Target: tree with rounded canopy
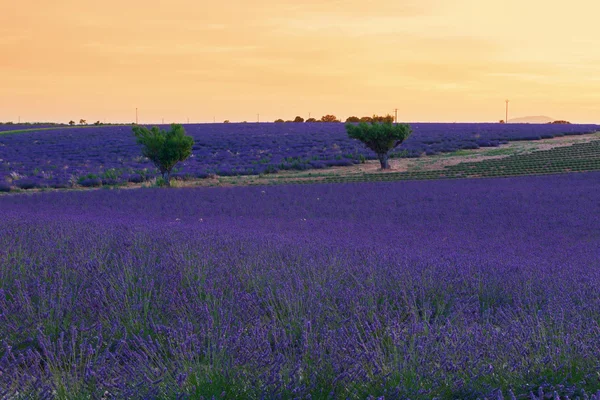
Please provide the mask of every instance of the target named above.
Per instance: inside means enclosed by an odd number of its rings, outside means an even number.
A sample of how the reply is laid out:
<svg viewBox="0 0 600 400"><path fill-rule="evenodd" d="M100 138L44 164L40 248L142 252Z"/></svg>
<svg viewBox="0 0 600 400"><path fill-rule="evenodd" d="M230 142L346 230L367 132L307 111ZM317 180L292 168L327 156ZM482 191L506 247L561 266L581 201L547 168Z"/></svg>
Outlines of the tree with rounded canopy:
<svg viewBox="0 0 600 400"><path fill-rule="evenodd" d="M282 123L286 122L282 119L280 118L278 119L277 119L273 122L278 123Z"/></svg>
<svg viewBox="0 0 600 400"><path fill-rule="evenodd" d="M347 123L345 127L350 138L356 139L361 141L370 149L375 152L381 164L381 169L389 169L389 152L398 146L409 137L412 131L409 125L405 124L393 124L388 121L380 123L374 122L370 123L362 122L358 124Z"/></svg>
<svg viewBox="0 0 600 400"><path fill-rule="evenodd" d="M311 117L312 118L309 118L304 122L313 123L318 121L316 119Z"/></svg>
<svg viewBox="0 0 600 400"><path fill-rule="evenodd" d="M388 115L384 116L373 115L372 120L372 122L394 122L394 116L387 114Z"/></svg>
<svg viewBox="0 0 600 400"><path fill-rule="evenodd" d="M304 118L300 117L301 116L296 116L293 122L299 123L303 123L304 122Z"/></svg>
<svg viewBox="0 0 600 400"><path fill-rule="evenodd" d="M360 118L355 116L351 116L347 118L345 122L348 123L356 123L360 122Z"/></svg>
<svg viewBox="0 0 600 400"><path fill-rule="evenodd" d="M176 164L187 159L191 154L194 141L192 137L186 135L185 130L181 124L172 124L169 131L162 130L156 126L152 127L150 130L142 126L134 126L132 130L137 139L137 143L142 145L142 154L150 160L159 170L165 181L166 186L170 186L170 178L171 172Z"/></svg>
<svg viewBox="0 0 600 400"><path fill-rule="evenodd" d="M340 119L339 121L335 115L326 115L321 117L321 122L341 122Z"/></svg>

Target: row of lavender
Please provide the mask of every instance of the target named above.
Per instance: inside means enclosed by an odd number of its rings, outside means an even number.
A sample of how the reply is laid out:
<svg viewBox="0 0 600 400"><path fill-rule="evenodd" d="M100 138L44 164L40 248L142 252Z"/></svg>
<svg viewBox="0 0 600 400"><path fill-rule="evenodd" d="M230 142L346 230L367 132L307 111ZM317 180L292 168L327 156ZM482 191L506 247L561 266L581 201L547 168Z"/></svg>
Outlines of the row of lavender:
<svg viewBox="0 0 600 400"><path fill-rule="evenodd" d="M481 180L365 184L125 191L58 192L0 197L0 397L62 395L69 398L285 398L363 398L369 395L411 399L491 397L546 398L538 391L574 398L599 387L600 355L600 197L598 172L574 175Z"/></svg>
<svg viewBox="0 0 600 400"><path fill-rule="evenodd" d="M228 175L242 175L267 173L288 169L317 169L329 166L346 166L374 156L359 142L348 138L343 124L217 124L187 125L186 130L195 140L193 154L174 175L180 178L202 178L209 174ZM8 186L24 188L45 187L66 187L78 184L89 186L127 182L140 182L155 174L154 168L143 158L129 127L125 126L91 128L70 128L0 136L0 189L8 190ZM397 150L397 154L410 157L487 146L494 146L514 140L533 140L571 134L581 134L600 131L600 126L592 125L468 124L438 124L416 123L411 125L415 133Z"/></svg>
<svg viewBox="0 0 600 400"><path fill-rule="evenodd" d="M0 134L7 132L19 130L39 129L43 129L47 128L58 127L62 124L48 123L0 123Z"/></svg>

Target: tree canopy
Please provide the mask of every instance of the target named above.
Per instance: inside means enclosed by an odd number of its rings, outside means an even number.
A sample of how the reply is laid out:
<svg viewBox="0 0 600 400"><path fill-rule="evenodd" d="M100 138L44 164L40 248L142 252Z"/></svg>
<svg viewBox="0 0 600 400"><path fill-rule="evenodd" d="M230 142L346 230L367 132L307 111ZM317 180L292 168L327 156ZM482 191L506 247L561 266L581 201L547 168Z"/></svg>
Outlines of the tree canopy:
<svg viewBox="0 0 600 400"><path fill-rule="evenodd" d="M412 131L409 125L405 124L394 124L388 121L379 123L375 122L368 123L362 122L357 124L347 123L345 127L350 138L360 140L367 147L376 153L381 165L381 169L389 169L389 152L398 146L409 137Z"/></svg>
<svg viewBox="0 0 600 400"><path fill-rule="evenodd" d="M176 164L187 159L191 154L194 141L192 137L186 135L185 130L181 124L172 124L170 130L166 131L155 126L150 129L142 126L134 126L132 130L137 139L137 143L142 145L142 154L150 160L160 171L163 176L166 186L170 186L170 175Z"/></svg>
<svg viewBox="0 0 600 400"><path fill-rule="evenodd" d="M325 115L321 117L321 122L342 122L334 115Z"/></svg>

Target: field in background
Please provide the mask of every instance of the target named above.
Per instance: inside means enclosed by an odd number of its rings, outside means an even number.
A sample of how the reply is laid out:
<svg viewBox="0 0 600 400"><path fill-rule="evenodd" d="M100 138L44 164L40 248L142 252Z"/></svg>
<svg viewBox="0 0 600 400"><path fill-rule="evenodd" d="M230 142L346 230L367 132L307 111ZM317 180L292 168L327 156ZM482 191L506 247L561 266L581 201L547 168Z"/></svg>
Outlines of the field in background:
<svg viewBox="0 0 600 400"><path fill-rule="evenodd" d="M542 392L575 398L598 388L600 313L600 209L599 172L501 179L163 190L155 189L41 193L0 197L0 396L28 396L99 397L242 398L365 398L369 395L412 399L497 398L513 394L542 400Z"/></svg>
<svg viewBox="0 0 600 400"><path fill-rule="evenodd" d="M343 124L329 123L298 124L285 123L281 124L210 124L185 126L187 131L196 141L192 157L178 166L174 174L175 179L189 181L214 176L235 176L264 175L288 171L321 170L338 166L351 167L374 157L360 142L348 138ZM52 188L92 187L146 182L156 176L156 169L143 158L129 126L110 126L105 127L65 128L0 135L0 190ZM513 141L538 140L569 135L583 135L599 131L600 127L593 125L464 124L412 124L414 133L392 156L413 158L465 151L486 147L497 148Z"/></svg>
<svg viewBox="0 0 600 400"><path fill-rule="evenodd" d="M369 161L351 166L325 168L318 171L282 171L277 174L228 177L214 176L208 179L177 181L173 185L180 187L258 185L316 183L329 183L383 181L469 178L486 177L502 177L596 171L600 170L600 133L576 136L568 136L532 141L522 141L510 142L495 148L484 148L459 151L432 156L424 156L417 158L398 158L390 160L391 170L381 171L379 161Z"/></svg>

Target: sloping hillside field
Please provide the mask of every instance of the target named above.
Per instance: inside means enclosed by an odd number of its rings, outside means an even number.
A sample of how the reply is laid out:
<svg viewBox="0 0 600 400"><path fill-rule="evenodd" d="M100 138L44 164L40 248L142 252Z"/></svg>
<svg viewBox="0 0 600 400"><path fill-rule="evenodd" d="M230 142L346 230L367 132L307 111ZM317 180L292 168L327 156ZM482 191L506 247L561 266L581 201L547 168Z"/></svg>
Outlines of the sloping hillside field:
<svg viewBox="0 0 600 400"><path fill-rule="evenodd" d="M93 187L131 182L139 183L157 175L154 166L142 157L130 126L88 127L79 128L68 127L30 132L0 134L0 191L39 188ZM264 174L285 170L320 169L331 166L349 166L374 157L361 143L348 137L343 123L321 123L247 124L215 124L185 125L186 132L196 140L192 157L177 167L174 177L182 180L202 178L214 174L223 176ZM546 139L566 135L581 135L600 131L599 125L566 125L492 124L451 124L415 123L411 125L414 132L391 156L415 157L486 147L496 147L509 141Z"/></svg>
<svg viewBox="0 0 600 400"><path fill-rule="evenodd" d="M600 349L600 172L565 175L474 180L422 181L163 190L155 189L36 193L0 197L0 397L67 398L261 398L364 399L371 395L392 399L556 398L599 398Z"/></svg>

